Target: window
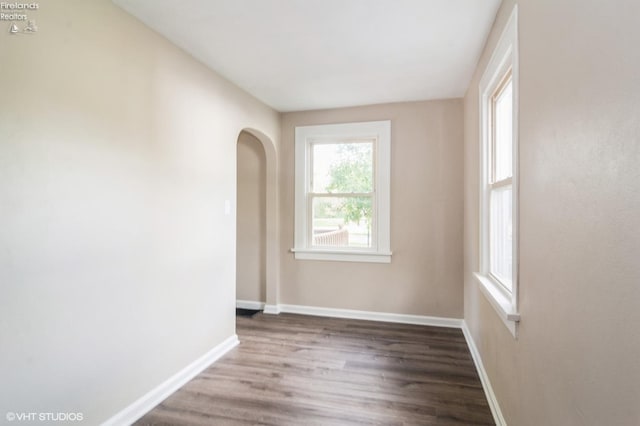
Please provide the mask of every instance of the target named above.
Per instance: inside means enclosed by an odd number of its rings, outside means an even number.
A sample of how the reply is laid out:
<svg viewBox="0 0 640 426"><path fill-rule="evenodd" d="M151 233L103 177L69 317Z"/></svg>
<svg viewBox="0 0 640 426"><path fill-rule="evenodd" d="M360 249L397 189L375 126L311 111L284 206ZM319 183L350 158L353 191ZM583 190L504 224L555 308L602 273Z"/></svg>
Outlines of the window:
<svg viewBox="0 0 640 426"><path fill-rule="evenodd" d="M517 161L518 155L518 88L517 8L515 8L500 38L483 76L480 82L480 138L481 142L480 211L480 269L476 275L482 291L515 337L520 317L518 311L517 215L518 199Z"/></svg>
<svg viewBox="0 0 640 426"><path fill-rule="evenodd" d="M509 292L512 292L513 282L513 258L512 254L513 240L513 220L512 209L513 201L512 156L513 136L512 127L513 119L512 85L511 70L509 70L490 98L490 128L489 167L490 175L487 180L487 190L489 194L488 210L489 222L489 245L488 249L489 265L488 273Z"/></svg>
<svg viewBox="0 0 640 426"><path fill-rule="evenodd" d="M353 261L390 263L390 121L369 122L296 127L295 154L295 246L293 250L296 259Z"/></svg>

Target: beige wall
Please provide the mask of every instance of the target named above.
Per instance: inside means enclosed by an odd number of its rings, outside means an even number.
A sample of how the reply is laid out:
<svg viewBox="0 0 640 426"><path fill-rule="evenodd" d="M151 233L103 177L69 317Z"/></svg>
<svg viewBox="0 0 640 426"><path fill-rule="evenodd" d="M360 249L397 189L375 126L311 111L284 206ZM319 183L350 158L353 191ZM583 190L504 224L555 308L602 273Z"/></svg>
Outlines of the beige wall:
<svg viewBox="0 0 640 426"><path fill-rule="evenodd" d="M407 314L462 318L462 189L463 107L461 99L437 101L390 104L309 112L287 113L282 115L281 178L281 258L280 303ZM394 254L390 264L308 261L296 260L288 250L293 247L294 205L294 126L390 119L392 128L391 201L391 247Z"/></svg>
<svg viewBox="0 0 640 426"><path fill-rule="evenodd" d="M266 161L264 148L257 138L246 132L242 132L238 138L237 153L237 210L236 281L237 285L236 296L237 300L266 302L266 296Z"/></svg>
<svg viewBox="0 0 640 426"><path fill-rule="evenodd" d="M514 340L486 300L471 275L478 267L478 82L498 36L512 8L513 1L505 0L498 14L494 28L465 99L465 316L507 421L511 425L640 425L640 302L640 121L637 114L640 109L640 57L638 53L640 3L634 0L604 2L523 0L519 3L520 47L520 302L522 318L518 340Z"/></svg>
<svg viewBox="0 0 640 426"><path fill-rule="evenodd" d="M0 415L6 412L81 411L89 424L103 421L234 333L236 214L224 215L225 199L235 205L236 149L241 129L259 130L277 143L282 129L280 200L266 215L280 213L280 231L266 237L268 243L280 239L280 303L461 318L464 280L464 314L508 422L512 425L640 424L640 332L640 262L640 189L639 160L640 60L638 52L640 4L634 1L604 2L525 0L520 3L521 301L522 325L515 341L479 291L471 273L477 269L478 132L477 83L514 1L505 0L464 102L464 151L463 146L463 103L459 100L408 103L296 113L280 115L220 78L106 0L42 2L35 15L40 31L31 36L0 33L0 171L0 378ZM392 264L295 261L288 250L293 244L293 130L296 125L392 119Z"/></svg>
<svg viewBox="0 0 640 426"><path fill-rule="evenodd" d="M236 201L236 145L240 131L246 127L260 130L277 142L279 135L279 115L216 75L106 0L41 2L39 11L33 13L39 27L38 34L10 36L4 26L0 38L0 174L0 413L12 412L83 412L87 424L99 424L235 333L235 209L225 216L225 200Z"/></svg>

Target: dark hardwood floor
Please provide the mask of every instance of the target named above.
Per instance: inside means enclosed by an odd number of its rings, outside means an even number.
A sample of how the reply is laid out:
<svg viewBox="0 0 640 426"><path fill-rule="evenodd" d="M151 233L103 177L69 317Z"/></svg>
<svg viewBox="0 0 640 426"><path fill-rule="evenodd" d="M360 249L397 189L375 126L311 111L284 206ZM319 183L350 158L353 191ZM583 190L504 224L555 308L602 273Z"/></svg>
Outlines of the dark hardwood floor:
<svg viewBox="0 0 640 426"><path fill-rule="evenodd" d="M275 316L259 314L252 317L237 317L237 332L242 343L138 421L136 425L272 425L276 426L385 425L495 425L462 332L455 329L283 314Z"/></svg>

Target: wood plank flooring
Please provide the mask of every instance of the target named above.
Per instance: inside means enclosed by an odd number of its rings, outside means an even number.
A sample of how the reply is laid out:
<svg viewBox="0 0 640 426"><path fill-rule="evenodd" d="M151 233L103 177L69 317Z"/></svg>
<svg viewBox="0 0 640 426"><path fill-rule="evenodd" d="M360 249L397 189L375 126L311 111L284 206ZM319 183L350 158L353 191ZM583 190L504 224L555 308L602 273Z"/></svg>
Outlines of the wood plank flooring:
<svg viewBox="0 0 640 426"><path fill-rule="evenodd" d="M269 425L275 426L396 425L495 425L462 332L456 329L305 316L288 314L266 315L260 313L252 317L237 317L237 332L242 343L138 421L136 425Z"/></svg>

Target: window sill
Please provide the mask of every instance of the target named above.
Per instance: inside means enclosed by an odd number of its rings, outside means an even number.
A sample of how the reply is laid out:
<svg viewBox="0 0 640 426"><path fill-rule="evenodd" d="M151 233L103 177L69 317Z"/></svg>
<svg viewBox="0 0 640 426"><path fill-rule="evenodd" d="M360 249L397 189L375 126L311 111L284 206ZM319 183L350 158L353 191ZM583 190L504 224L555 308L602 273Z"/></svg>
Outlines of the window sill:
<svg viewBox="0 0 640 426"><path fill-rule="evenodd" d="M314 260L333 261L356 262L383 263L391 263L391 259L392 253L361 251L353 251L337 250L299 249L295 248L291 250L294 254L296 260Z"/></svg>
<svg viewBox="0 0 640 426"><path fill-rule="evenodd" d="M512 334L514 338L517 337L517 326L520 319L520 315L514 308L510 296L492 280L485 276L478 273L474 273L475 277L478 281L481 290L491 305L496 311L502 321Z"/></svg>

